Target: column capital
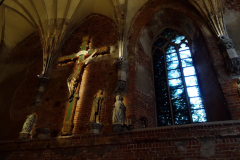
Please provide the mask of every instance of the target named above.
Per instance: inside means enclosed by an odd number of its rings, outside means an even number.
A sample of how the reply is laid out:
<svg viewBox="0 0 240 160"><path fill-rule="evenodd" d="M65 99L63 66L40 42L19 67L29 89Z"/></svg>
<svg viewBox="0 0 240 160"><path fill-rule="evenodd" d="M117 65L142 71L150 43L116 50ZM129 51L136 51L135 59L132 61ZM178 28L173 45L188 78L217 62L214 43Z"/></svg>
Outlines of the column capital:
<svg viewBox="0 0 240 160"><path fill-rule="evenodd" d="M222 48L226 50L231 49L235 49L235 46L230 38L225 34L225 35L220 36L219 39L220 37L220 42L219 43L221 47Z"/></svg>
<svg viewBox="0 0 240 160"><path fill-rule="evenodd" d="M46 86L49 80L49 77L45 77L42 75L40 75L39 78L38 87L42 86Z"/></svg>
<svg viewBox="0 0 240 160"><path fill-rule="evenodd" d="M120 70L127 71L128 65L127 61L121 60L120 59L117 63L117 69Z"/></svg>
<svg viewBox="0 0 240 160"><path fill-rule="evenodd" d="M231 58L227 60L226 60L225 64L226 63L227 68L230 73L230 75L233 74L240 75L240 58L238 57L234 57L236 58Z"/></svg>

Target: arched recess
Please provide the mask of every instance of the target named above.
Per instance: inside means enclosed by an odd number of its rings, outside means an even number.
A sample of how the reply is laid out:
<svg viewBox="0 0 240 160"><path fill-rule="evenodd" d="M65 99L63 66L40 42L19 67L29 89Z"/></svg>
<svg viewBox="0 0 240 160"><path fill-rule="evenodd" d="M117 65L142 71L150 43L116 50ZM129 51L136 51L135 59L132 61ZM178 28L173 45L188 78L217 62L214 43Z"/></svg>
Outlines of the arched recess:
<svg viewBox="0 0 240 160"><path fill-rule="evenodd" d="M132 99L128 101L131 107L126 115L138 119L141 117L147 117L148 119L149 126L157 126L156 121L157 116L155 113L155 119L151 117L154 115L156 108L154 90L155 92L152 65L152 45L156 37L164 28L169 27L175 28L183 32L188 37L191 42L190 48L192 52L193 61L196 67L203 98L206 105L206 109L208 121L230 120L231 118L219 81L223 75L218 75L219 70L225 73L225 69L221 68L217 71L214 69L212 61L213 52L208 52L209 45L204 42L209 36L215 44L217 46L212 33L205 21L201 18L193 7L185 2L181 3L173 0L168 2L162 3L154 1L145 5L135 17L132 23L132 27L129 31L128 42L128 58L130 69L133 73L128 73L128 81L132 82L128 87L133 94L132 96L129 95ZM223 62L223 57L217 52L219 60Z"/></svg>
<svg viewBox="0 0 240 160"><path fill-rule="evenodd" d="M32 99L32 96L36 90L38 77L36 76L41 73L42 66L42 61L36 61L36 56L38 56L40 60L42 60L42 52L39 38L37 33L34 33L17 45L10 53L5 63L9 64L13 64L17 63L21 64L26 63L32 63L31 67L24 78L22 83L17 86L18 89L13 91L14 95L12 99L12 103L9 108L11 120L18 121L25 120L26 116L32 112L32 108L29 107ZM41 106L36 111L38 117L36 121L37 127L46 127L50 128L58 133L61 131L68 100L68 96L67 79L72 72L76 62L70 62L66 65L58 66L57 61L53 68L48 85L44 93ZM88 91L84 92L85 96L88 101L84 101L84 108L80 112L76 114L76 128L75 132L78 133L85 132L85 125L89 120L86 113L90 112L89 105L91 106L93 96L99 87L105 86L112 89L106 94L110 95L106 99L107 106L111 108L103 108L104 112L103 117L104 115L106 117L105 121L111 122L111 115L109 114L105 115L107 110L112 110L114 95L110 94L113 93L117 76L116 68L114 68L115 62L118 57L117 51L115 48L115 52L107 55L97 57L91 66L90 64L87 72L91 74L84 83L90 83L88 89L93 91ZM117 46L117 36L118 34L115 22L106 16L98 14L92 14L83 21L73 32L65 42L61 50L61 56L64 56L76 53L80 50L83 36L91 36L93 39L92 43L94 48L99 48L105 46ZM18 136L21 128L23 123L21 122L18 126L20 129L15 131L14 134ZM84 123L79 117L85 119ZM32 47L25 47L30 46Z"/></svg>

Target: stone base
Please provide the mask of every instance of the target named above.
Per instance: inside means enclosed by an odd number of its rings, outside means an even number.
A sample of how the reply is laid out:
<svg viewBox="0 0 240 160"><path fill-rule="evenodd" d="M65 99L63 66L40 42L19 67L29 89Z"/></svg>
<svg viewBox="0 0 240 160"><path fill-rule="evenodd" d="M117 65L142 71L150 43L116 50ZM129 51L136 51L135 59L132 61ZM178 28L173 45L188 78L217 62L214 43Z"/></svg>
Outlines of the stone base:
<svg viewBox="0 0 240 160"><path fill-rule="evenodd" d="M63 123L63 127L61 132L61 136L67 136L72 135L72 131L74 126L72 122L69 120L70 121L66 121Z"/></svg>
<svg viewBox="0 0 240 160"><path fill-rule="evenodd" d="M240 74L240 58L238 57L235 58L232 58L225 61L227 62L225 62L227 66L227 68L231 76L237 75L237 79Z"/></svg>
<svg viewBox="0 0 240 160"><path fill-rule="evenodd" d="M123 80L118 80L116 86L114 93L119 93L126 92L127 84L127 82Z"/></svg>
<svg viewBox="0 0 240 160"><path fill-rule="evenodd" d="M30 133L22 132L18 133L21 134L19 136L19 140L28 140L30 136Z"/></svg>
<svg viewBox="0 0 240 160"><path fill-rule="evenodd" d="M46 128L40 128L36 129L36 131L38 140L39 139L45 139L50 137L50 129Z"/></svg>
<svg viewBox="0 0 240 160"><path fill-rule="evenodd" d="M88 125L88 130L90 134L99 134L101 129L102 125L98 123L88 123L87 127Z"/></svg>
<svg viewBox="0 0 240 160"><path fill-rule="evenodd" d="M125 131L125 127L121 124L113 124L112 127L112 132L115 133L120 133Z"/></svg>

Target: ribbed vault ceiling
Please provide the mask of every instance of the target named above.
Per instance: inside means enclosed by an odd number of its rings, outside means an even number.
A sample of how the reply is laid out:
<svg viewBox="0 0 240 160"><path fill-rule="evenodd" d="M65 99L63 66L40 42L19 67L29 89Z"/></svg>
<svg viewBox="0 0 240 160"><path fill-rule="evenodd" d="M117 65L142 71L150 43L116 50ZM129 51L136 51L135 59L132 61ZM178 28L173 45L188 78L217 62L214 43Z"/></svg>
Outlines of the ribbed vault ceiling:
<svg viewBox="0 0 240 160"><path fill-rule="evenodd" d="M85 18L94 13L103 15L113 20L118 27L121 16L121 3L126 2L127 4L125 28L125 33L129 30L131 22L138 11L149 1L154 1L152 0L5 0L0 7L0 45L3 40L8 47L13 47L32 33L38 31L46 46L59 45L64 39L71 32L84 21ZM215 32L219 35L224 34L223 27L223 22L221 21L222 11L222 0L185 0L190 2L207 20Z"/></svg>
<svg viewBox="0 0 240 160"><path fill-rule="evenodd" d="M103 15L108 17L117 23L118 19L117 14L117 10L119 3L117 0L6 0L0 7L0 39L5 42L7 46L13 46L22 40L35 31L39 31L41 36L46 36L45 34L51 33L53 32L62 38L64 38L65 34L72 31L75 27L82 23L85 18L94 13ZM140 0L144 2L148 0ZM140 2L139 5L143 5ZM132 0L134 2L137 0ZM135 5L139 3L134 3Z"/></svg>

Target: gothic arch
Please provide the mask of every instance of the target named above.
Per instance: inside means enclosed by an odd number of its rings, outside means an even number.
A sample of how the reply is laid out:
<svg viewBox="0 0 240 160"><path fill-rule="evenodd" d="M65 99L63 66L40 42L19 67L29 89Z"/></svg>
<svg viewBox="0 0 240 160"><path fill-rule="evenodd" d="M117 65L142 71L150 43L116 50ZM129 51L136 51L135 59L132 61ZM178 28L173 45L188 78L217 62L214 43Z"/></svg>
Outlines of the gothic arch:
<svg viewBox="0 0 240 160"><path fill-rule="evenodd" d="M219 106L221 103L221 114L215 113L208 121L227 120L231 119L226 102L219 84L219 79L227 74L225 68L221 68L224 73L222 76L215 72L212 62L211 62L217 51L219 55L218 59L223 62L223 58L221 55L214 36L206 23L197 12L190 4L184 4L174 1L169 2L165 1L158 2L154 1L146 4L135 16L128 34L128 53L127 58L133 71L135 67L136 69L134 74L128 74L129 81L136 81L127 87L134 92L131 101L134 101L131 106L139 106L132 108L131 113L127 113L128 116L135 116L137 119L143 116L149 118L149 122L154 126L156 126L151 109L155 111L155 107L148 107L151 106L155 106L155 104L144 99L150 99L154 101L155 97L154 92L153 78L151 52L151 46L156 36L163 29L169 26L180 30L186 34L192 42L191 48L192 54L196 57L195 60L197 64L201 64L200 58L205 62L207 66L212 68L209 74L204 67L198 67L199 72L203 72L208 73L210 78L205 82L203 74L200 77L200 84L203 84L205 91L209 87L207 83L214 85L216 93L218 98L212 98L215 100L208 99L209 113L213 111L210 106ZM209 51L210 44L214 43L216 48L213 53ZM140 76L147 75L139 81ZM210 43L206 45L204 41L208 42L210 39ZM204 93L206 98L209 93ZM200 49L200 45L206 46ZM219 104L213 102L219 101ZM200 50L203 54L199 54ZM225 116L224 112L228 113Z"/></svg>
<svg viewBox="0 0 240 160"><path fill-rule="evenodd" d="M69 37L65 42L61 50L61 56L67 55L78 52L82 41L82 37L88 35L93 36L93 41L94 47L113 46L117 45L117 32L116 25L113 20L103 15L97 14L93 14L88 17L73 31ZM51 74L48 87L47 87L43 97L42 106L41 104L42 111L38 114L49 115L56 118L51 118L47 119L47 124L53 123L53 121L58 121L60 125L54 125L52 126L54 130L60 130L62 126L67 99L68 91L67 87L66 80L72 72L75 63L59 68L56 63ZM16 91L11 110L10 116L12 120L20 120L25 119L26 116L31 113L31 108L28 107L31 102L32 96L36 90L38 77L37 78L37 74L40 74L41 68L42 58L40 57L40 61L34 64L30 67L25 79L19 87L20 88ZM28 57L35 53L42 54L39 51L39 44L27 53L21 50L33 42L39 42L39 38L37 34L33 34L27 39L23 41L18 45L11 51L7 60L8 63L26 63L30 61L34 61L33 57ZM40 126L44 127L44 123L41 122L46 118L42 116L35 122ZM101 64L97 62L93 64L101 67ZM113 58L117 58L117 54L112 54ZM104 63L102 67L109 65ZM27 60L24 58L30 58ZM111 63L112 66L115 63ZM92 72L91 75L95 75ZM89 98L92 99L92 96Z"/></svg>

